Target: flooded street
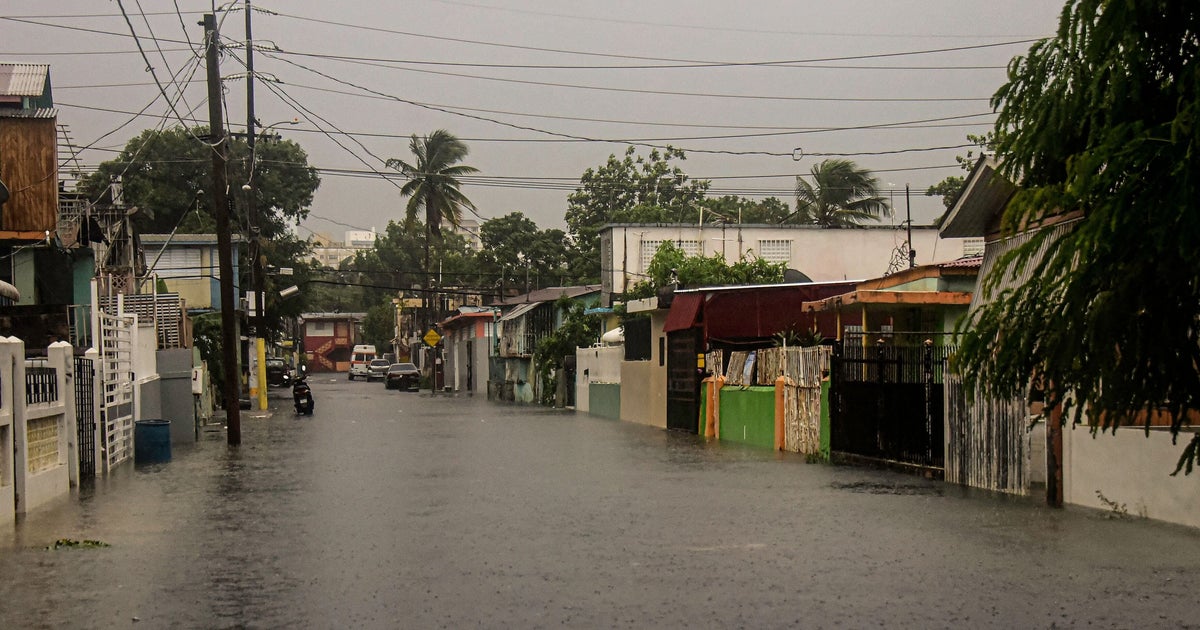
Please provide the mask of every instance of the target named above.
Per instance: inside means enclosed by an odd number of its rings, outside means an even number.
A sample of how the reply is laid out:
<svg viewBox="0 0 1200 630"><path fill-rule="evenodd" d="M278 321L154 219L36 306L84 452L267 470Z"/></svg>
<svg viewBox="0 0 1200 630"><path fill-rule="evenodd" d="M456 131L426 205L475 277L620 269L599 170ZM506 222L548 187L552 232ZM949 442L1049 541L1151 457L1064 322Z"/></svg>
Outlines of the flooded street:
<svg viewBox="0 0 1200 630"><path fill-rule="evenodd" d="M704 442L701 438L561 411L490 403L484 399L386 391L381 384L313 377L316 416L296 418L284 398L270 419L243 415L243 446L230 451L221 432L206 432L196 447L176 448L171 463L125 470L0 531L0 628L116 627L177 628L276 627L864 627L1200 627L1194 580L1200 567L1200 531L1082 509L1050 510L1033 501L976 492L893 472L808 464L799 456ZM101 541L109 547L45 549L63 538Z"/></svg>

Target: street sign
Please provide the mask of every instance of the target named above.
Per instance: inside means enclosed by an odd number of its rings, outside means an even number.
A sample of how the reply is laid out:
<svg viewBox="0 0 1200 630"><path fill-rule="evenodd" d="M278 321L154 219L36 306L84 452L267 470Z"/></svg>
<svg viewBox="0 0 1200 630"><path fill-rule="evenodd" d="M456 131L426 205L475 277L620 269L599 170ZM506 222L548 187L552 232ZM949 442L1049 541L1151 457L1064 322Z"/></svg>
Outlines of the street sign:
<svg viewBox="0 0 1200 630"><path fill-rule="evenodd" d="M424 342L431 347L435 347L441 340L442 336L435 331L432 327L423 337Z"/></svg>

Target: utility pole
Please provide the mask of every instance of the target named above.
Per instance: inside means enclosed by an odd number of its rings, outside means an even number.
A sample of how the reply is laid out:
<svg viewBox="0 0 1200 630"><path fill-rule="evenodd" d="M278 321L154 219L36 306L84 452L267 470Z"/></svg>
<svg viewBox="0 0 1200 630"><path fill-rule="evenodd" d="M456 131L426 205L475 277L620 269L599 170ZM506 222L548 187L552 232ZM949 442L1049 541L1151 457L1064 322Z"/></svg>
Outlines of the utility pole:
<svg viewBox="0 0 1200 630"><path fill-rule="evenodd" d="M251 271L255 297L255 307L253 315L254 347L256 362L255 380L259 410L266 410L268 406L265 361L265 302L261 223L257 212L255 179L253 175L255 167L255 147L257 135L256 130L254 88L255 80L253 54L254 46L252 35L252 11L251 0L244 0L245 15L247 108L247 141L249 156L248 172L247 215L251 230L253 258Z"/></svg>
<svg viewBox="0 0 1200 630"><path fill-rule="evenodd" d="M235 298L233 284L232 251L228 186L225 172L228 145L222 121L222 93L218 57L219 39L215 14L205 14L202 23L205 34L210 131L209 141L212 149L212 195L218 240L219 284L221 301L223 390L227 419L227 443L231 446L240 445L240 378L237 365L237 340L235 314Z"/></svg>
<svg viewBox="0 0 1200 630"><path fill-rule="evenodd" d="M907 183L905 187L906 195L907 217L907 232L908 248L909 268L914 268L916 265L915 261L916 257L916 253L913 248L912 239L911 198L910 200L910 187Z"/></svg>

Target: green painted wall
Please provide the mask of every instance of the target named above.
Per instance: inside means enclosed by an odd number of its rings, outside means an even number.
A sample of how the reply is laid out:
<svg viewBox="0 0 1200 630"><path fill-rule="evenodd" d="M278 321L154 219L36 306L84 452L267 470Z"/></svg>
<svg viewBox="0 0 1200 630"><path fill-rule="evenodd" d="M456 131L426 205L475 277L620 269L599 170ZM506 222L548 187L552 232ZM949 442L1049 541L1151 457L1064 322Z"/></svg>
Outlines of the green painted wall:
<svg viewBox="0 0 1200 630"><path fill-rule="evenodd" d="M707 408L708 390L711 384L706 382L701 384L700 399L697 426L697 434L701 436L705 435L706 424L707 420Z"/></svg>
<svg viewBox="0 0 1200 630"><path fill-rule="evenodd" d="M620 419L620 404L621 400L620 389L620 384L606 383L589 383L589 414L612 419Z"/></svg>
<svg viewBox="0 0 1200 630"><path fill-rule="evenodd" d="M773 386L759 386L746 389L735 387L724 387L720 393L720 440L742 443L774 449L774 432L775 428L774 409L774 399L775 391Z"/></svg>

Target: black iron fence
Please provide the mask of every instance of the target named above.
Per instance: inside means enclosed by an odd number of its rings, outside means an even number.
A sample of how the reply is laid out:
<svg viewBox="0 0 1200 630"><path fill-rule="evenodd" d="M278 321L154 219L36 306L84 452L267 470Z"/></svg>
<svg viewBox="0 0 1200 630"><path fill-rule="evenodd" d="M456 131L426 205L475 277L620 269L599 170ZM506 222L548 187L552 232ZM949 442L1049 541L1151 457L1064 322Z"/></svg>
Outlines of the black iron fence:
<svg viewBox="0 0 1200 630"><path fill-rule="evenodd" d="M953 347L928 343L910 346L900 346L876 342L866 347L858 339L835 346L831 364L831 446L832 450L857 456L941 469L944 465L944 376L948 357L953 353Z"/></svg>
<svg viewBox="0 0 1200 630"><path fill-rule="evenodd" d="M57 369L44 364L44 360L36 360L27 363L26 370L26 404L51 403L59 400Z"/></svg>
<svg viewBox="0 0 1200 630"><path fill-rule="evenodd" d="M74 357L76 415L81 478L94 477L96 473L95 446L96 422L94 400L95 374L92 360L85 357Z"/></svg>

